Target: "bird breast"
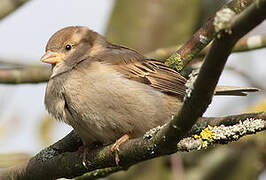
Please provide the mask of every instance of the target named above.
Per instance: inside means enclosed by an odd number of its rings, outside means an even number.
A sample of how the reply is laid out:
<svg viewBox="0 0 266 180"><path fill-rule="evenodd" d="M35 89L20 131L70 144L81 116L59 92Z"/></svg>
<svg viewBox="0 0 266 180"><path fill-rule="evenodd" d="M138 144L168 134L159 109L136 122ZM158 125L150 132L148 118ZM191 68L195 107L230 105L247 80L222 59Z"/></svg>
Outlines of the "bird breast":
<svg viewBox="0 0 266 180"><path fill-rule="evenodd" d="M84 143L87 144L94 141L98 141L104 144L108 144L114 141L126 133L130 133L134 137L140 136L149 129L163 124L171 118L173 112L178 108L180 103L176 99L165 94L145 84L134 81L123 77L123 75L115 71L111 65L95 62L87 66L79 66L66 73L62 74L63 78L56 78L50 83L49 81L47 88L48 94L46 98L54 98L51 103L46 103L48 110L55 118L60 119L73 126L73 127L81 137ZM61 85L57 90L54 85Z"/></svg>

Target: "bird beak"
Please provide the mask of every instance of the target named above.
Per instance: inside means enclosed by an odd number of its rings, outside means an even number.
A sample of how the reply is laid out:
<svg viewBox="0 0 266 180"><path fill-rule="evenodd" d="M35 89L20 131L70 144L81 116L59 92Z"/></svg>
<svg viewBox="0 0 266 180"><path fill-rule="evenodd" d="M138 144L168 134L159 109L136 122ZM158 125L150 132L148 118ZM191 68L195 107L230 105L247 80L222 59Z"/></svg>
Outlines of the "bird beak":
<svg viewBox="0 0 266 180"><path fill-rule="evenodd" d="M62 61L62 60L65 55L66 54L61 54L56 52L48 51L42 56L40 61L44 62L45 63L51 64L55 64L61 61Z"/></svg>

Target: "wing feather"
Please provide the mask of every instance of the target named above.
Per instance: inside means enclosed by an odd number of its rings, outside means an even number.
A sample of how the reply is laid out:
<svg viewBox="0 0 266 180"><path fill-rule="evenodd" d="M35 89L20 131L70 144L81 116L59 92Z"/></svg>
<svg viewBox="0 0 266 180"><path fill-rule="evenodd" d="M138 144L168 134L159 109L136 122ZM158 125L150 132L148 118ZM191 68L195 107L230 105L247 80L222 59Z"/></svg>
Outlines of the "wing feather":
<svg viewBox="0 0 266 180"><path fill-rule="evenodd" d="M134 80L151 86L163 92L171 94L182 98L185 94L185 87L186 79L176 71L170 68L163 63L155 60L146 58L142 55L131 49L114 45L109 52L104 53L104 57L97 57L103 60L107 63L111 63L117 71L123 74L126 78Z"/></svg>
<svg viewBox="0 0 266 180"><path fill-rule="evenodd" d="M146 84L159 90L166 93L182 98L185 96L185 91L186 89L185 84L187 80L180 74L175 70L170 68L163 63L159 61L151 59L148 59L134 50L124 47L112 44L110 44L109 48L103 53L101 53L96 57L99 61L107 63L112 64L115 69L122 74L127 78L138 82ZM246 92L258 91L258 88L237 87L229 86L217 86L215 92L216 95L232 95L241 96L246 95Z"/></svg>

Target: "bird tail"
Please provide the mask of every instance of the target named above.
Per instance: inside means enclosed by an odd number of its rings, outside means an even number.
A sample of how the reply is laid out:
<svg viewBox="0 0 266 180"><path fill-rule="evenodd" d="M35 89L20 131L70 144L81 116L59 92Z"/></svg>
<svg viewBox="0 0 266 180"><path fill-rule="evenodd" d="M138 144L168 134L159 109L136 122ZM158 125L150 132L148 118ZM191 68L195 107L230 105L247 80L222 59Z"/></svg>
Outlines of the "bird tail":
<svg viewBox="0 0 266 180"><path fill-rule="evenodd" d="M257 88L249 87L245 87L229 86L217 86L215 90L215 95L220 95L237 96L247 96L247 93L250 92L255 92L260 90Z"/></svg>

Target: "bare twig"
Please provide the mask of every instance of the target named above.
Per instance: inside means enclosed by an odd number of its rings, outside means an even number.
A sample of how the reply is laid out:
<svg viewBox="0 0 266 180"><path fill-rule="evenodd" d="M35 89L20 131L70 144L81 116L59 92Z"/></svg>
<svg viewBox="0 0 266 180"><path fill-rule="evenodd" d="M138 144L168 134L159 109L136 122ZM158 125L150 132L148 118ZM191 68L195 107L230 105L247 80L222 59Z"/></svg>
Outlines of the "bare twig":
<svg viewBox="0 0 266 180"><path fill-rule="evenodd" d="M37 83L46 82L48 79L50 75L50 68L43 66L27 66L25 67L9 69L0 69L0 82L2 83L9 84L13 84L32 83Z"/></svg>
<svg viewBox="0 0 266 180"><path fill-rule="evenodd" d="M200 51L209 44L214 37L215 35L214 26L213 24L215 15L214 17L210 18L208 22L201 27L192 37L189 41L188 41L180 48L166 60L166 64L170 66L171 67L176 68L179 72L196 56L197 56ZM242 11L253 2L255 1L253 0L234 0L229 3L225 6L232 10L236 13L240 13Z"/></svg>
<svg viewBox="0 0 266 180"><path fill-rule="evenodd" d="M234 53L251 51L254 50L264 48L266 47L266 35L256 35L254 36L244 37L239 40L235 45L232 51ZM179 46L175 46L164 48L160 48L156 50L146 54L147 57L159 60L163 62L165 62L168 57L172 54L175 53L176 49L178 49L182 46L181 45ZM208 46L203 49L197 56L198 57L203 57L206 55L210 48L209 44Z"/></svg>
<svg viewBox="0 0 266 180"><path fill-rule="evenodd" d="M50 68L46 66L31 66L27 64L16 63L15 61L8 61L0 60L0 64L6 65L10 67L8 70L0 70L0 83L5 84L5 83L9 84L32 83L38 83L38 79L41 82L39 83L48 81L50 74ZM236 44L233 49L233 52L242 52L249 51L266 47L266 36L260 35L262 36L254 36L241 38ZM146 55L147 57L152 58L159 60L163 62L166 60L165 58L169 57L180 46L172 46L174 47L162 48L158 49L147 54ZM233 67L227 67L227 69L232 70L240 74L249 81L251 79L243 72L238 71L240 70L233 69ZM210 46L208 46L202 50L199 55L200 57L204 57L210 49ZM264 89L257 84L254 84L254 87L259 87L257 88ZM1 71L6 73L1 74ZM35 74L32 77L31 73ZM8 72L8 78L6 75ZM13 68L18 67L20 68Z"/></svg>
<svg viewBox="0 0 266 180"><path fill-rule="evenodd" d="M244 37L239 40L235 45L232 52L234 53L245 52L254 50L264 48L266 47L266 36L264 35L253 35L255 36ZM210 47L211 46L208 46L202 50L200 54L204 56L209 51Z"/></svg>
<svg viewBox="0 0 266 180"><path fill-rule="evenodd" d="M264 48L266 47L266 36L264 35L254 35L256 36L251 36L240 39L237 43L233 50L235 52L244 52L257 49Z"/></svg>
<svg viewBox="0 0 266 180"><path fill-rule="evenodd" d="M201 28L196 32L191 39L180 48L180 46L176 46L167 48L162 48L155 51L147 54L147 57L151 57L156 58L159 60L166 61L163 58L169 57L172 53L174 53L172 56L170 59L166 60L168 65L176 67L180 72L185 65L195 57L213 38L215 34L213 25L213 21L214 17L213 17ZM41 77L37 77L37 72L32 80L27 76L22 77L14 76L8 80L0 76L0 83L12 83L16 84L20 82L23 83L36 83L36 79L41 79L41 82L48 81L50 74L46 74L46 78L43 72L47 72L47 69L40 69L39 73ZM240 41L238 46L237 44L235 51L243 51L248 49L252 50L254 48L260 48L265 47L265 37L263 36L260 38L257 37L250 40L246 39ZM255 0L234 0L225 6L232 8L236 13L240 12ZM10 68L9 73L11 74L18 73L19 69L13 70L16 72L12 73ZM260 46L257 39L260 39L262 44ZM203 53L203 54L207 53L208 47ZM17 0L22 2L26 2L26 0ZM30 71L29 67L25 67L28 69L25 71ZM178 49L175 54L175 49ZM22 68L21 71L24 71L24 68ZM244 42L250 42L248 43L242 43ZM4 0L7 1L12 1L8 0ZM36 72L36 69L33 71ZM24 72L21 73L24 74ZM23 79L26 78L26 80ZM255 38L255 43L254 41Z"/></svg>
<svg viewBox="0 0 266 180"><path fill-rule="evenodd" d="M10 84L33 83L38 83L38 79L40 83L48 81L50 74L50 68L46 66L30 66L30 65L7 61L1 61L0 59L0 64L7 65L11 67L7 70L0 70L0 83L5 84ZM241 38L236 44L233 49L233 52L242 52L249 51L266 47L266 36L260 35L262 36L254 36ZM165 58L169 57L180 46L174 46L167 48L161 48L147 54L145 56L159 60L163 62L166 60ZM227 69L231 70L240 74L249 81L250 79L245 73L238 70L232 67L227 67ZM209 45L200 52L199 56L205 56L211 47ZM258 88L263 89L260 85L254 84L253 86ZM17 66L21 68L12 68Z"/></svg>
<svg viewBox="0 0 266 180"><path fill-rule="evenodd" d="M28 61L27 61L24 59L18 59L8 58L0 57L0 67L5 66L11 68L18 67L22 68L20 67L33 66L37 66L40 64L31 63L33 62L32 60Z"/></svg>
<svg viewBox="0 0 266 180"><path fill-rule="evenodd" d="M1 0L0 5L0 19L1 19L5 17L11 13L25 3L29 1L30 0Z"/></svg>

